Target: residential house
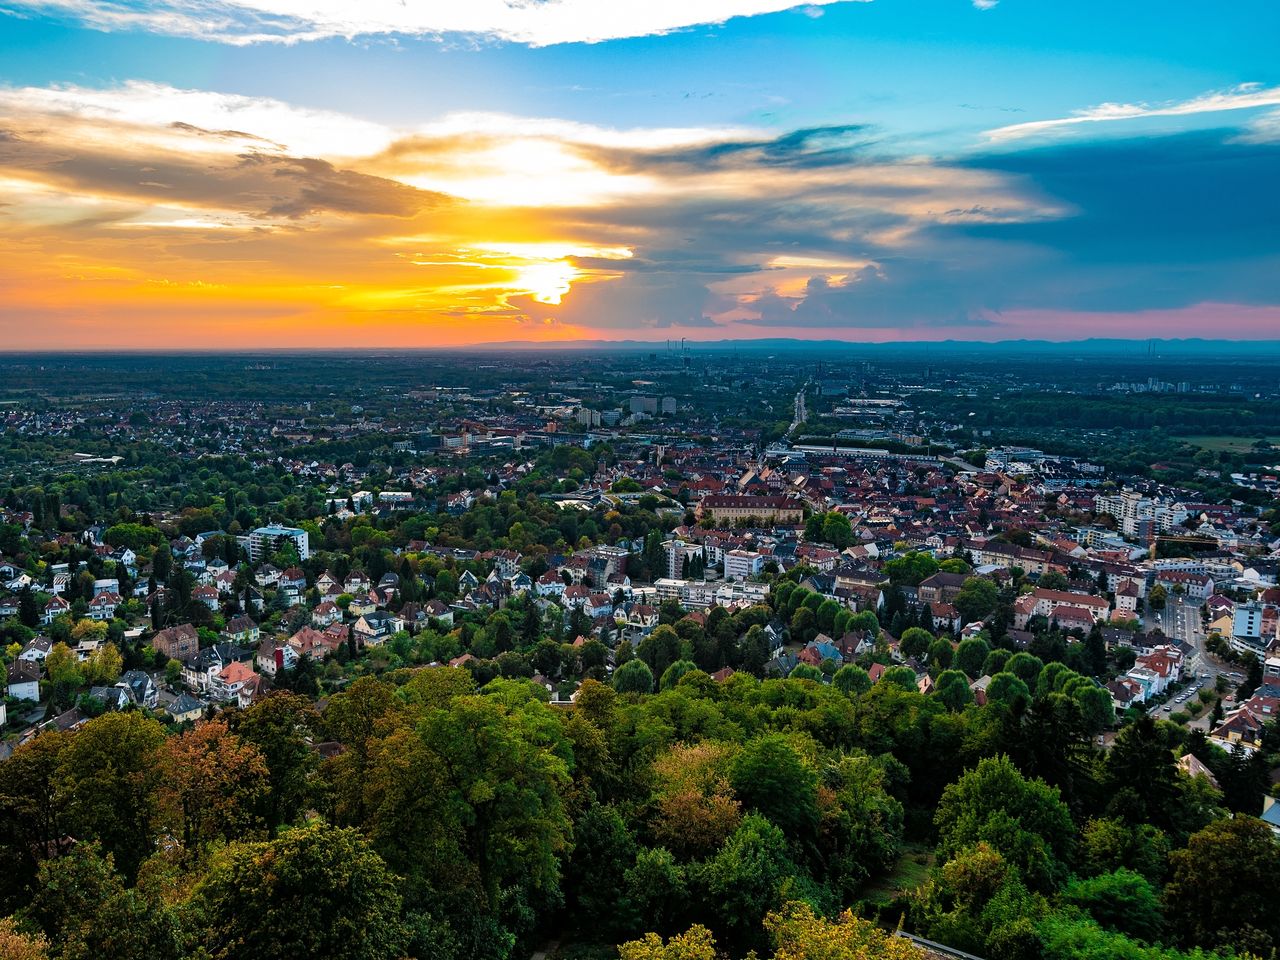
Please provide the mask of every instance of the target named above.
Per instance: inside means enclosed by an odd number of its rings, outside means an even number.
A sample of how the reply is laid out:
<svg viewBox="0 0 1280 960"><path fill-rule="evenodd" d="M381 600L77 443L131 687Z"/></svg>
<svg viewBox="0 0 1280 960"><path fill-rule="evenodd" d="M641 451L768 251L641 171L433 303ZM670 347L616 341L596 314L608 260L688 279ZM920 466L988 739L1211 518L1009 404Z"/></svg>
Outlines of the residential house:
<svg viewBox="0 0 1280 960"><path fill-rule="evenodd" d="M39 690L39 683L42 671L39 665L31 661L19 659L10 664L7 670L8 696L15 699L38 702L40 697Z"/></svg>
<svg viewBox="0 0 1280 960"><path fill-rule="evenodd" d="M159 690L151 676L142 670L129 670L122 674L116 686L126 688L133 702L145 708L153 710L158 706L159 698Z"/></svg>
<svg viewBox="0 0 1280 960"><path fill-rule="evenodd" d="M155 650L164 654L167 658L187 662L195 656L199 649L199 639L197 631L193 624L188 623L160 630L152 637L151 645Z"/></svg>
<svg viewBox="0 0 1280 960"><path fill-rule="evenodd" d="M256 646L260 636L260 629L257 623L247 616L242 614L232 618L226 624L221 636L227 641L242 647Z"/></svg>
<svg viewBox="0 0 1280 960"><path fill-rule="evenodd" d="M280 642L272 638L265 638L258 646L255 658L255 662L260 673L270 677L275 677L280 672L294 669L300 656L298 651L290 642Z"/></svg>
<svg viewBox="0 0 1280 960"><path fill-rule="evenodd" d="M194 722L202 717L208 705L204 702L187 693L182 693L166 708L172 720L176 723Z"/></svg>

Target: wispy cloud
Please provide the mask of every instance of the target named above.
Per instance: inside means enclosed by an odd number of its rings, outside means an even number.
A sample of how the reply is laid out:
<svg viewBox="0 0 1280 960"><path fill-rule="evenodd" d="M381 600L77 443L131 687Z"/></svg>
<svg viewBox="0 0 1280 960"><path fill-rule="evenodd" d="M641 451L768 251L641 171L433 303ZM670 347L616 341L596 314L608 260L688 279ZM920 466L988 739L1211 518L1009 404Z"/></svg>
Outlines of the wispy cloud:
<svg viewBox="0 0 1280 960"><path fill-rule="evenodd" d="M852 122L787 131L687 127L618 129L554 119L470 113L402 129L274 100L134 83L101 90L77 87L0 89L0 322L58 342L84 342L85 325L124 330L154 346L186 336L171 318L182 315L220 343L430 343L584 336L662 336L667 330L867 336L991 335L1018 312L1172 310L1207 300L1280 304L1279 209L1270 184L1277 148L1203 135L1173 144L1064 143L1048 149L989 151L968 160L882 154L877 131Z"/></svg>
<svg viewBox="0 0 1280 960"><path fill-rule="evenodd" d="M1227 90L1210 92L1188 100L1156 104L1144 103L1105 103L1079 111L1068 117L1024 122L988 130L986 136L993 141L1008 141L1081 125L1156 117L1177 117L1280 105L1280 86L1266 87L1257 83L1248 83Z"/></svg>
<svg viewBox="0 0 1280 960"><path fill-rule="evenodd" d="M5 6L18 11L71 18L100 30L136 30L219 41L239 45L268 42L290 43L337 37L380 35L434 36L459 35L519 43L537 47L568 43L587 43L664 34L696 26L721 24L731 19L799 9L810 15L825 5L856 0L648 0L641 2L608 2L604 0L538 0L518 3L507 0L470 0L455 2L384 0L209 0L195 4L185 0L10 0Z"/></svg>

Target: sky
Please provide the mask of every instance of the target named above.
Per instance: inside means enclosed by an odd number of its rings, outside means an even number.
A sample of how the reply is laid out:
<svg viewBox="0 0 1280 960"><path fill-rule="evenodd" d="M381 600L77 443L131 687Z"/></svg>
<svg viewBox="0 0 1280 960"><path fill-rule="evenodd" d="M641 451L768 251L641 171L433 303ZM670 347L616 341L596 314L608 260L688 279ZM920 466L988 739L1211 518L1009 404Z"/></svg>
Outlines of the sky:
<svg viewBox="0 0 1280 960"><path fill-rule="evenodd" d="M1188 337L1280 339L1280 3L1074 0L643 0L0 0L0 349L413 348L514 341L799 338L863 341Z"/></svg>

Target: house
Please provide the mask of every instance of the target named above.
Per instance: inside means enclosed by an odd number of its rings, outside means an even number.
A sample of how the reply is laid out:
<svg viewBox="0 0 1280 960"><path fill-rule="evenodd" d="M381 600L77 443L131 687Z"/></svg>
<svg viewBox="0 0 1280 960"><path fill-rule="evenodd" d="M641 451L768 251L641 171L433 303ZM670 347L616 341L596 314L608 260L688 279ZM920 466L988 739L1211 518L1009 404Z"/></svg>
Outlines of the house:
<svg viewBox="0 0 1280 960"><path fill-rule="evenodd" d="M260 634L259 625L246 615L239 615L228 621L222 633L223 639L241 646L255 646L258 642Z"/></svg>
<svg viewBox="0 0 1280 960"><path fill-rule="evenodd" d="M316 660L321 660L335 652L343 641L326 631L321 631L309 626L304 626L287 640L287 646L292 650L294 663L299 658L306 657ZM284 669L291 669L290 664L286 663ZM269 673L274 672L263 670Z"/></svg>
<svg viewBox="0 0 1280 960"><path fill-rule="evenodd" d="M281 571L276 567L269 563L265 563L257 568L254 575L254 579L258 586L264 588L275 586L279 582Z"/></svg>
<svg viewBox="0 0 1280 960"><path fill-rule="evenodd" d="M39 682L41 675L41 667L35 663L25 660L16 660L7 668L8 696L15 699L39 702Z"/></svg>
<svg viewBox="0 0 1280 960"><path fill-rule="evenodd" d="M208 704L184 692L167 707L167 711L175 723L194 722L202 717Z"/></svg>
<svg viewBox="0 0 1280 960"><path fill-rule="evenodd" d="M326 600L317 605L311 613L311 621L317 627L321 628L342 620L342 611L334 602Z"/></svg>
<svg viewBox="0 0 1280 960"><path fill-rule="evenodd" d="M299 652L291 643L287 642L282 643L272 638L266 638L259 644L255 658L255 662L260 672L268 677L275 677L279 672L295 669L299 659Z"/></svg>
<svg viewBox="0 0 1280 960"><path fill-rule="evenodd" d="M218 588L212 585L204 585L195 588L192 592L192 596L194 600L204 603L210 610L215 612L219 609L220 599Z"/></svg>
<svg viewBox="0 0 1280 960"><path fill-rule="evenodd" d="M16 659L36 663L43 663L48 654L52 648L52 640L46 637L38 636L27 642Z"/></svg>
<svg viewBox="0 0 1280 960"><path fill-rule="evenodd" d="M152 637L151 644L153 649L164 654L167 658L187 662L195 656L199 649L199 639L197 631L193 624L187 623L159 631Z"/></svg>
<svg viewBox="0 0 1280 960"><path fill-rule="evenodd" d="M960 592L963 585L970 575L940 571L921 581L917 589L917 597L920 602L929 604L940 603L950 604Z"/></svg>
<svg viewBox="0 0 1280 960"><path fill-rule="evenodd" d="M151 676L140 670L130 670L122 674L116 686L127 689L132 701L142 707L153 710L158 706L159 698L159 690Z"/></svg>
<svg viewBox="0 0 1280 960"><path fill-rule="evenodd" d="M438 599L432 599L423 606L424 611L428 617L437 620L444 626L452 627L453 623L453 611Z"/></svg>
<svg viewBox="0 0 1280 960"><path fill-rule="evenodd" d="M285 593L290 602L295 602L306 593L306 575L299 567L290 567L281 572L276 588Z"/></svg>
<svg viewBox="0 0 1280 960"><path fill-rule="evenodd" d="M92 686L88 692L89 697L102 703L107 711L116 712L125 710L133 703L131 695L127 687L117 685L115 686Z"/></svg>
<svg viewBox="0 0 1280 960"><path fill-rule="evenodd" d="M62 596L53 596L45 606L42 615L42 623L47 626L51 624L59 615L69 614L71 606Z"/></svg>
<svg viewBox="0 0 1280 960"><path fill-rule="evenodd" d="M109 621L114 618L116 610L123 601L119 594L114 592L97 593L88 604L87 615L92 621L103 622Z"/></svg>
<svg viewBox="0 0 1280 960"><path fill-rule="evenodd" d="M404 628L404 622L394 615L383 611L372 611L359 617L352 627L353 631L359 643L366 646L378 646L394 633Z"/></svg>
<svg viewBox="0 0 1280 960"><path fill-rule="evenodd" d="M222 701L239 700L242 692L250 684L256 686L257 674L245 663L233 660L211 677L210 693L216 699Z"/></svg>

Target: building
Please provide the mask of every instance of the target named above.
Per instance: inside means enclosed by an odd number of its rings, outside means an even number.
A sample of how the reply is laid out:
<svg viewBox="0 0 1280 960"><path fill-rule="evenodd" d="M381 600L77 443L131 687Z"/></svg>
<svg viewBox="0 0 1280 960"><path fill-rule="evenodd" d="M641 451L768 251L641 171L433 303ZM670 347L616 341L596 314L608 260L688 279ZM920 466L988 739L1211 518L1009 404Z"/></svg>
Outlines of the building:
<svg viewBox="0 0 1280 960"><path fill-rule="evenodd" d="M156 651L161 652L168 658L185 662L195 657L199 650L199 636L194 625L187 623L159 631L152 638L151 645Z"/></svg>
<svg viewBox="0 0 1280 960"><path fill-rule="evenodd" d="M247 546L251 560L257 563L291 543L294 547L301 562L309 558L309 537L307 531L297 528L272 525L255 529L250 533Z"/></svg>
<svg viewBox="0 0 1280 960"><path fill-rule="evenodd" d="M716 523L733 523L750 520L766 524L795 524L803 521L803 508L800 501L781 496L737 495L707 495L700 501L698 509L701 517Z"/></svg>
<svg viewBox="0 0 1280 960"><path fill-rule="evenodd" d="M1262 635L1263 606L1259 603L1238 604L1233 614L1231 635L1229 641L1231 648L1241 653L1252 653L1260 656L1265 652L1266 643Z"/></svg>
<svg viewBox="0 0 1280 960"><path fill-rule="evenodd" d="M735 549L726 552L724 562L724 574L726 579L733 580L744 580L760 574L765 560L764 555L756 551L741 549Z"/></svg>

